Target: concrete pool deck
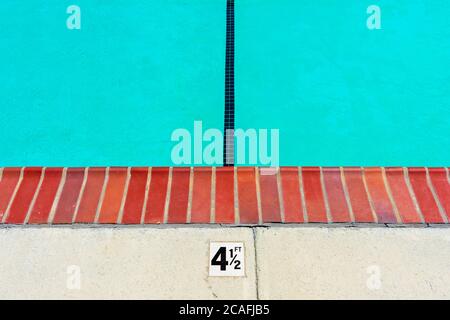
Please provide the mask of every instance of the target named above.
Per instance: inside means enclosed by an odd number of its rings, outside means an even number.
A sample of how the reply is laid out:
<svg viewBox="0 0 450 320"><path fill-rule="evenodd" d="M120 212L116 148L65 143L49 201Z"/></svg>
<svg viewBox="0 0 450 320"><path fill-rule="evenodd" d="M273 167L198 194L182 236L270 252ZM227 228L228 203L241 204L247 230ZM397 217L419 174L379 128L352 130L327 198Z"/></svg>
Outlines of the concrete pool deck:
<svg viewBox="0 0 450 320"><path fill-rule="evenodd" d="M310 299L369 298L404 299L427 298L450 299L450 180L448 168L281 167L277 168L234 167L218 168L204 167L188 168L149 167L137 168L28 168L0 168L0 298L40 298L197 299ZM216 278L208 276L210 241L244 242L246 277L240 278Z"/></svg>
<svg viewBox="0 0 450 320"><path fill-rule="evenodd" d="M334 228L329 226L307 227L270 226L266 227L175 226L91 227L63 226L55 227L41 226L13 227L3 226L0 230L0 299L133 299L366 299L450 299L450 229L445 227L390 228L386 227L356 228ZM246 278L208 277L209 241L243 241L246 248Z"/></svg>

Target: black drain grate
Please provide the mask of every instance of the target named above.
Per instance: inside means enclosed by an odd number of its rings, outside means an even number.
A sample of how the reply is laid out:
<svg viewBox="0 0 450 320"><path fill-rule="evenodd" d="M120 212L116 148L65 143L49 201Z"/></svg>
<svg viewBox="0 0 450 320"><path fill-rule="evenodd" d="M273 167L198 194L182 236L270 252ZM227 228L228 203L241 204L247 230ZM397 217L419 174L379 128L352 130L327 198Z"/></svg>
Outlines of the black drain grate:
<svg viewBox="0 0 450 320"><path fill-rule="evenodd" d="M224 125L224 139L223 162L224 166L234 166L234 140L235 118L235 98L234 75L234 47L235 43L234 36L234 0L227 0L226 27L226 48L225 71L225 102Z"/></svg>

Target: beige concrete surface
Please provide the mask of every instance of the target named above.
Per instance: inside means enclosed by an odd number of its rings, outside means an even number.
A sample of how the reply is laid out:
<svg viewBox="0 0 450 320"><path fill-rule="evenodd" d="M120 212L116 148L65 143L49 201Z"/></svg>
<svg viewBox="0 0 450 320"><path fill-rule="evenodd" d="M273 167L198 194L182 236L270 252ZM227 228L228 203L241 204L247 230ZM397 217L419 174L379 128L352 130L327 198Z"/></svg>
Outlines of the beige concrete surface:
<svg viewBox="0 0 450 320"><path fill-rule="evenodd" d="M25 228L0 228L0 299L69 299L73 298L164 299L251 299L256 297L256 288L252 229L246 228L223 229L217 228L70 228ZM244 241L246 249L247 278L208 278L209 242L223 240Z"/></svg>
<svg viewBox="0 0 450 320"><path fill-rule="evenodd" d="M450 298L450 228L408 228L272 227L268 228L202 227L191 226L187 227L127 227L117 228L105 227L91 228L69 227L24 227L0 228L0 299L70 299L74 298L161 299L297 299L350 299L374 298L395 299ZM209 241L244 241L246 248L246 278L221 277L217 278L208 277ZM256 258L255 254L254 237L256 237Z"/></svg>
<svg viewBox="0 0 450 320"><path fill-rule="evenodd" d="M431 299L450 299L450 228L271 228L257 230L257 241L258 289L260 299L382 299Z"/></svg>

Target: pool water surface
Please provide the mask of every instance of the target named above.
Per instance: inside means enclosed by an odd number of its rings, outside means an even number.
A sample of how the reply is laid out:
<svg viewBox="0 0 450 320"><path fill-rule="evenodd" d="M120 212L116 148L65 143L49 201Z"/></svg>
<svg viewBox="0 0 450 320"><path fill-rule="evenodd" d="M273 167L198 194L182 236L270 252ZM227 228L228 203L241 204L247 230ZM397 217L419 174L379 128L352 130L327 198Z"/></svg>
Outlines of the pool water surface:
<svg viewBox="0 0 450 320"><path fill-rule="evenodd" d="M4 1L0 2L0 120L0 166L171 166L172 132L178 128L193 129L194 120L202 121L204 128L223 128L226 0L133 0L125 1L75 0L81 11L81 30L69 30L66 25L68 3L55 0ZM450 3L446 0L418 0L376 1L381 10L381 30L371 30L366 27L367 8L372 2L356 0L273 1L263 0L235 0L235 78L236 128L279 128L279 165L324 166L448 166L450 157L450 25L448 18Z"/></svg>

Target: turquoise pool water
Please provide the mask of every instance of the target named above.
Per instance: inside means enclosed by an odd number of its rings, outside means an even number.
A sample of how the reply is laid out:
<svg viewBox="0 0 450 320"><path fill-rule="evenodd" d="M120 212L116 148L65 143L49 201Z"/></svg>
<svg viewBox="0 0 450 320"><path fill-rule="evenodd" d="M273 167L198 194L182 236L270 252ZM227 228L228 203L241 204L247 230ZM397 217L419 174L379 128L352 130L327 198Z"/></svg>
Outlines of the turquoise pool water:
<svg viewBox="0 0 450 320"><path fill-rule="evenodd" d="M0 4L0 115L0 166L38 165L43 166L172 165L171 152L174 143L170 141L171 132L178 128L192 129L194 120L202 120L204 127L222 128L224 102L225 0L131 0L125 1L75 0L70 2L55 0L2 0ZM448 19L450 4L447 0L346 1L334 0L236 0L236 128L280 128L280 165L371 165L435 166L450 165L450 23ZM381 7L381 30L368 30L366 8L374 2ZM76 3L81 9L81 30L68 30L66 7Z"/></svg>

